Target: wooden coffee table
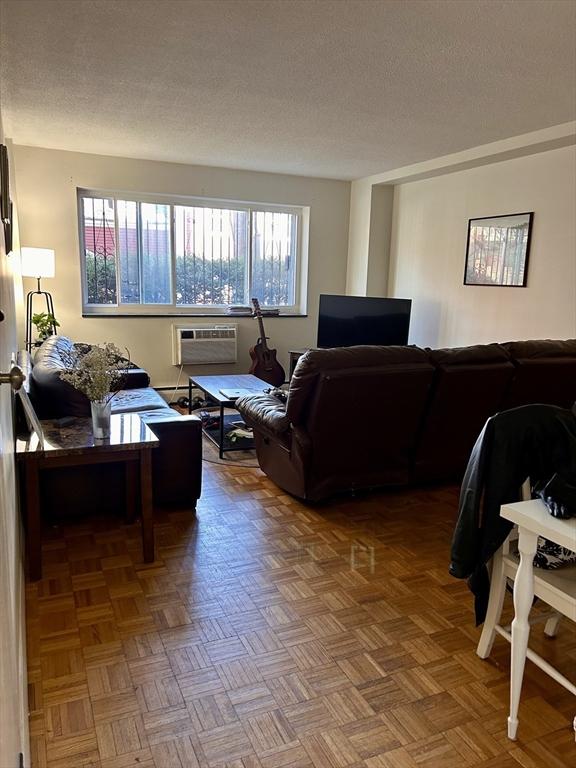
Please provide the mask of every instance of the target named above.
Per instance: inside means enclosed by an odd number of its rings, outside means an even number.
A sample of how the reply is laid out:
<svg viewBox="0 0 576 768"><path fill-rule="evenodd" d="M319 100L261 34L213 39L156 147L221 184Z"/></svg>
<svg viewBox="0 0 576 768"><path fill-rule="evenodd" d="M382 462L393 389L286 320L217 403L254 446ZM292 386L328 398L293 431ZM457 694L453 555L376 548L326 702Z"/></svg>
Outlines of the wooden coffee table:
<svg viewBox="0 0 576 768"><path fill-rule="evenodd" d="M226 424L235 420L235 416L225 416L224 408L234 408L235 402L241 394L248 394L261 393L271 388L272 385L250 374L238 374L236 375L220 375L190 376L189 381L189 413L191 413L192 393L192 388L196 387L204 392L207 399L219 406L219 423L218 427L210 429L203 428L203 433L219 448L219 455L222 459L225 452L244 450L250 450L253 446L253 441L248 438L241 438L236 446L225 438ZM228 390L238 390L242 392L237 396L231 397L224 393Z"/></svg>
<svg viewBox="0 0 576 768"><path fill-rule="evenodd" d="M74 418L40 421L45 443L40 447L38 436L33 432L25 439L17 439L16 458L23 466L25 500L26 546L30 578L36 580L42 577L41 544L40 472L63 467L91 464L121 462L126 464L126 494L127 516L130 521L134 516L139 481L141 501L141 516L144 562L154 561L154 545L152 491L151 450L159 445L159 440L136 413L111 415L111 437L98 441L93 440L91 418ZM90 488L86 488L86 493L90 494Z"/></svg>

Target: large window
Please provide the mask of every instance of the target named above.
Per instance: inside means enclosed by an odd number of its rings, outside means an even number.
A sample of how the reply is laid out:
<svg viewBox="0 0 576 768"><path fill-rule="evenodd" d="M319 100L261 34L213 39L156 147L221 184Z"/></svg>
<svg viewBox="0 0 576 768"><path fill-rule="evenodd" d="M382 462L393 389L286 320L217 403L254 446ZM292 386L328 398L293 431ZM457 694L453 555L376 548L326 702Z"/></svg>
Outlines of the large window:
<svg viewBox="0 0 576 768"><path fill-rule="evenodd" d="M83 282L83 302L85 311L107 313L111 311L151 313L219 312L231 305L249 305L251 297L257 297L263 307L277 307L288 312L299 311L298 281L301 263L302 209L280 206L249 205L209 200L157 200L100 194L79 190L79 212Z"/></svg>

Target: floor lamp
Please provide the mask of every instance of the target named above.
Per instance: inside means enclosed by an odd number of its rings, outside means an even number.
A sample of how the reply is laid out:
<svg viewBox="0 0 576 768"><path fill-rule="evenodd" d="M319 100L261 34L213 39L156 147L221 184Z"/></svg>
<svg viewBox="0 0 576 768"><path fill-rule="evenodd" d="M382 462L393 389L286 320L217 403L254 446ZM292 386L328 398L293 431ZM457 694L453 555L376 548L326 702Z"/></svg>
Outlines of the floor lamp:
<svg viewBox="0 0 576 768"><path fill-rule="evenodd" d="M26 303L26 348L27 352L32 352L32 332L33 300L36 295L44 296L47 314L54 316L54 308L51 294L41 290L41 277L53 278L55 274L55 250L43 248L21 247L21 271L23 277L32 277L37 279L37 290L28 292ZM52 333L57 334L56 325L52 323Z"/></svg>

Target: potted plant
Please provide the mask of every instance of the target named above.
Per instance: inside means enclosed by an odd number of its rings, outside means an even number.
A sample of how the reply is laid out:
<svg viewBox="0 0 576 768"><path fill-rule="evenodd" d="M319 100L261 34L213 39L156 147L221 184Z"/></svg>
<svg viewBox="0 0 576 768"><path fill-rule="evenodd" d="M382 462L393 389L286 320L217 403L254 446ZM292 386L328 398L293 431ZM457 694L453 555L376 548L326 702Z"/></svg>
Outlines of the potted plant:
<svg viewBox="0 0 576 768"><path fill-rule="evenodd" d="M111 401L117 392L123 387L130 364L129 356L124 358L119 350L113 343L106 343L102 345L92 345L86 349L75 347L66 360L67 370L61 373L60 377L85 395L91 403L91 410L94 439L102 439L110 436Z"/></svg>
<svg viewBox="0 0 576 768"><path fill-rule="evenodd" d="M38 334L38 338L34 346L39 346L44 341L51 336L60 325L53 314L42 312L32 315L32 322L35 326Z"/></svg>

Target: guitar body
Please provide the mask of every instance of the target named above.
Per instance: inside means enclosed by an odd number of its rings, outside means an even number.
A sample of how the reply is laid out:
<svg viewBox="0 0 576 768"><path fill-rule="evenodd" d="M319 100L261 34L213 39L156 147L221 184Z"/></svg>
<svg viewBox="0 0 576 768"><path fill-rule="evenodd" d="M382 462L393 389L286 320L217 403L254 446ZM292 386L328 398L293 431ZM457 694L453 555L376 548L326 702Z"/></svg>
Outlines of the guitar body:
<svg viewBox="0 0 576 768"><path fill-rule="evenodd" d="M268 348L266 335L264 329L261 310L257 299L253 297L252 302L254 306L254 315L258 320L260 332L260 337L255 346L251 347L249 351L252 361L249 373L269 383L273 386L278 387L284 383L285 379L285 374L284 370L276 358L276 350Z"/></svg>
<svg viewBox="0 0 576 768"><path fill-rule="evenodd" d="M256 345L249 350L252 362L249 373L270 384L276 387L281 386L285 380L285 374L284 370L276 358L276 350L263 345L260 338Z"/></svg>

